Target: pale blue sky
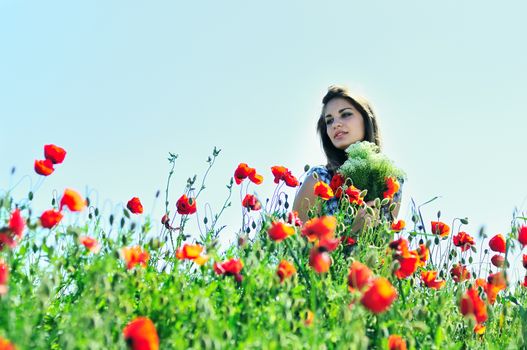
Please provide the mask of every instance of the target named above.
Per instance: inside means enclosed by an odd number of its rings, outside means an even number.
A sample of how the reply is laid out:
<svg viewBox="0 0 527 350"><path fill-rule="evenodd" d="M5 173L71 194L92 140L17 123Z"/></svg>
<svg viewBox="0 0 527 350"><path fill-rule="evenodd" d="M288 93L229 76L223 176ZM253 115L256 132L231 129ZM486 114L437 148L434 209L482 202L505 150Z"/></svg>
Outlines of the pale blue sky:
<svg viewBox="0 0 527 350"><path fill-rule="evenodd" d="M86 185L99 191L100 198L122 203L137 194L149 212L156 190L164 188L168 169L167 152L179 153L171 201L177 200L188 176L205 171L205 160L214 146L223 149L202 198L218 210L226 195L225 185L240 161L256 167L268 180L258 191L263 197L272 195L271 165L286 165L298 176L306 164L320 164L325 161L314 129L322 97L329 84L341 83L369 97L379 117L386 153L408 173L401 216L409 221L409 201L412 196L419 204L437 195L442 198L424 208L425 220L430 221L440 208L447 223L455 217L470 217L466 231L475 235L482 224L486 226L490 235L508 230L515 205L526 211L525 159L527 120L523 107L527 90L526 5L523 1L488 2L476 1L349 1L321 3L317 1L213 1L197 3L170 1L0 1L0 109L2 136L0 140L0 188L8 188L10 167L17 166L17 178L27 173L36 181L32 168L34 159L42 157L42 145L53 142L68 149L66 161L44 182L36 196L36 205L45 208L54 188L60 192L66 185L83 191ZM225 241L232 240L241 220L237 193L226 217ZM27 184L17 187L19 197L28 190Z"/></svg>

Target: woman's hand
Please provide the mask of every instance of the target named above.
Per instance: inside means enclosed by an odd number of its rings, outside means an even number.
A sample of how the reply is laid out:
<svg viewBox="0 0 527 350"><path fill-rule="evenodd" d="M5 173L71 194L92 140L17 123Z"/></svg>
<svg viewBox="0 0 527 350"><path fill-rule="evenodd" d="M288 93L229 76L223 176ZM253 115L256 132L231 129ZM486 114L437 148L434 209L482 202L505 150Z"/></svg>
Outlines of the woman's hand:
<svg viewBox="0 0 527 350"><path fill-rule="evenodd" d="M375 208L374 200L366 202L364 207L360 207L357 211L357 213L353 222L351 230L352 233L356 233L363 230L364 227L370 226L379 215L379 209ZM369 213L367 209L368 207L372 209L374 213L373 215Z"/></svg>

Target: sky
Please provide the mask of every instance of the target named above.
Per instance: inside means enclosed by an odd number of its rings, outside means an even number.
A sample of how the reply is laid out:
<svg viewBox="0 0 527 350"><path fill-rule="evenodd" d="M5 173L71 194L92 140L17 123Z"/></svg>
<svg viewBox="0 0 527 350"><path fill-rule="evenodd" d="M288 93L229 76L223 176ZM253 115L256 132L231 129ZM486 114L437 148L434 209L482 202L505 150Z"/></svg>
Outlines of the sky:
<svg viewBox="0 0 527 350"><path fill-rule="evenodd" d="M463 229L474 236L484 225L488 235L509 232L514 209L527 211L526 163L525 159L527 120L523 107L527 80L527 47L523 45L527 24L523 19L527 4L522 1L491 2L478 0L430 2L416 1L338 1L322 3L315 1L211 1L195 2L171 1L30 1L0 0L0 129L0 190L4 192L23 179L11 192L20 200L38 185L34 201L35 209L45 210L53 193L69 187L98 196L97 204L109 214L133 196L141 197L147 213L160 217L162 199L155 201L156 190L164 191L169 168L168 151L178 154L170 200L173 205L184 189L187 177L203 174L207 166L205 161L215 146L222 150L209 176L198 210L204 210L206 202L217 213L227 195L226 185L239 162L246 162L265 176L264 185L248 188L264 198L273 195L271 165L284 165L299 177L305 165L324 164L325 160L315 129L322 98L330 84L343 84L370 100L379 118L385 153L409 175L404 187L400 217L410 222L412 198L419 205L438 195L438 199L421 208L426 222L434 219L438 210L447 224L457 217L468 217L470 223ZM42 158L42 146L52 142L68 150L67 160L42 182L33 171L33 160ZM234 188L233 204L222 219L227 226L221 237L223 243L233 241L242 221L238 187Z"/></svg>

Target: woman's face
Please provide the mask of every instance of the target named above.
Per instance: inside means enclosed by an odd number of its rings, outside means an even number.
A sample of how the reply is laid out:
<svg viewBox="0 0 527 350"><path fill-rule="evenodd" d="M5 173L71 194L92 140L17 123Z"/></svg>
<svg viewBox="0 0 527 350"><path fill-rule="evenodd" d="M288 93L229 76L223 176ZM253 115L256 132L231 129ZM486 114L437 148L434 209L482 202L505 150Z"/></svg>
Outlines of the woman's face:
<svg viewBox="0 0 527 350"><path fill-rule="evenodd" d="M334 146L339 149L344 150L350 145L358 141L363 141L365 137L365 130L363 117L357 109L347 100L341 97L337 97L330 100L325 106L323 113L324 121L325 119L327 133Z"/></svg>

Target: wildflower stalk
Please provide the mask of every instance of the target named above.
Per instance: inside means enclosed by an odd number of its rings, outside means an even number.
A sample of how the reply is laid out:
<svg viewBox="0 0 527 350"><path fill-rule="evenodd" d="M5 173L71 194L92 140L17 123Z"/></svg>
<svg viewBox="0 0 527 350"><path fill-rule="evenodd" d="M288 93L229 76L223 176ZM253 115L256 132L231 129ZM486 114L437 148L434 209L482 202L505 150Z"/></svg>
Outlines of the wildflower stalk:
<svg viewBox="0 0 527 350"><path fill-rule="evenodd" d="M214 215L214 219L212 223L210 231L214 234L213 239L214 238L218 235L213 233L215 228L218 221L218 220L226 208L231 206L230 197L231 199L232 193L233 179L231 176L230 182L226 187L228 188L229 192L227 197L223 204L223 205L219 213ZM219 230L218 233L219 235Z"/></svg>
<svg viewBox="0 0 527 350"><path fill-rule="evenodd" d="M403 288L401 279L398 279L398 288L403 300L403 304L406 304L406 296L404 292L404 289Z"/></svg>
<svg viewBox="0 0 527 350"><path fill-rule="evenodd" d="M165 214L169 215L168 214L168 210L169 200L168 201L169 191L170 181L173 174L176 163L176 160L178 156L179 155L169 152L169 156L168 160L171 165L171 168L167 179L167 183L165 191Z"/></svg>
<svg viewBox="0 0 527 350"><path fill-rule="evenodd" d="M168 160L171 165L171 167L167 180L167 184L165 190L165 215L167 215L168 217L169 212L168 208L169 204L169 199L168 201L169 193L169 188L172 175L173 175L176 162L178 155L173 153L169 152L169 156ZM170 240L172 248L173 250L174 248L174 243L172 235L172 230L166 229L165 229L166 234L170 236Z"/></svg>
<svg viewBox="0 0 527 350"><path fill-rule="evenodd" d="M285 239L284 241L287 249L298 267L299 274L302 276L306 283L309 289L311 289L311 282L309 278L306 274L304 267L299 260L297 256L292 248L288 239Z"/></svg>

